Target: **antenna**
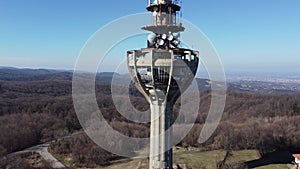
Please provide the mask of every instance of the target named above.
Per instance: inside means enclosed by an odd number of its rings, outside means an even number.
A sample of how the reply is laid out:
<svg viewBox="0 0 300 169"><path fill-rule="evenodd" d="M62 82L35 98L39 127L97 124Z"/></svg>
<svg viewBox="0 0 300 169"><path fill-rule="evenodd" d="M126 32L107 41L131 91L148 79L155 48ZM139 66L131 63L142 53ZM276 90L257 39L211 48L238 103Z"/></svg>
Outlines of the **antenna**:
<svg viewBox="0 0 300 169"><path fill-rule="evenodd" d="M180 23L182 23L183 12L181 10L180 13ZM180 5L182 8L183 4L182 0L180 0Z"/></svg>

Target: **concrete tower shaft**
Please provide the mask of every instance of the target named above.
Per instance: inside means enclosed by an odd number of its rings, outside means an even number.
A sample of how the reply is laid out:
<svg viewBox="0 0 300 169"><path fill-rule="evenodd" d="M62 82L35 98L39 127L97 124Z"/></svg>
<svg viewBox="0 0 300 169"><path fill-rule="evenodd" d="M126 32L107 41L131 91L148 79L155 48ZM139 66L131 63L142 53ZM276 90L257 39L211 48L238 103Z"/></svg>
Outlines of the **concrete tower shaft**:
<svg viewBox="0 0 300 169"><path fill-rule="evenodd" d="M181 49L167 50L152 48L148 48L146 49L127 51L127 57L128 67L132 80L139 91L143 94L150 105L151 113L150 144L150 165L149 169L171 169L173 160L172 151L172 141L173 105L180 96L190 85L197 71L199 60L199 53L188 49Z"/></svg>

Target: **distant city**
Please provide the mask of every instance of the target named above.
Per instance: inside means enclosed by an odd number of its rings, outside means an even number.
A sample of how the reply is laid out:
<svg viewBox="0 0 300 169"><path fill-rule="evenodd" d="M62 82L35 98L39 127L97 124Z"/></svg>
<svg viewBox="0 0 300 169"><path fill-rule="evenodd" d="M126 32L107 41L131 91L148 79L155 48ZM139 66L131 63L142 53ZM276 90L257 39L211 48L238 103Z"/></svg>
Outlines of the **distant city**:
<svg viewBox="0 0 300 169"><path fill-rule="evenodd" d="M267 75L227 75L226 78L233 88L238 88L243 91L247 91L266 92L293 92L300 91L300 75L269 75L265 74Z"/></svg>

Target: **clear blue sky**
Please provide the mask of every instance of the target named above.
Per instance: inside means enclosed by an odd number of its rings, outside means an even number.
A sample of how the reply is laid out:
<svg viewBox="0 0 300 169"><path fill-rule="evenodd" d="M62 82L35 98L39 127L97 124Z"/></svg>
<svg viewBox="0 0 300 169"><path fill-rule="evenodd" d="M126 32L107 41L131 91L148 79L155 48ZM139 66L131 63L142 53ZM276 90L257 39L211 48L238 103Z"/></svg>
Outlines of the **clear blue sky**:
<svg viewBox="0 0 300 169"><path fill-rule="evenodd" d="M28 0L0 0L0 66L12 66L21 67L44 68L72 69L80 50L91 35L100 28L111 21L123 16L131 14L145 12L145 8L147 0L110 1L98 0ZM205 33L215 46L220 56L226 71L230 72L234 71L271 72L300 72L300 0L227 0L209 1L183 0L183 17L196 25Z"/></svg>

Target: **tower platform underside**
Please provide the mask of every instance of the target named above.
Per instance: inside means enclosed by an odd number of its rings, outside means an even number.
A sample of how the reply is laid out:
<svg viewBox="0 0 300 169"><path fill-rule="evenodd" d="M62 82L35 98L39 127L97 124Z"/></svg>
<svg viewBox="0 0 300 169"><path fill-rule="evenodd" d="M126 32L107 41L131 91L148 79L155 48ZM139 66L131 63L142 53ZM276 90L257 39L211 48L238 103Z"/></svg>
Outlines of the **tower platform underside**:
<svg viewBox="0 0 300 169"><path fill-rule="evenodd" d="M197 70L199 59L199 53L195 51L187 49L174 49L170 50L166 49L148 48L139 50L132 50L127 52L127 58L128 68L133 81L138 89L145 97L150 104L151 114L150 145L150 169L172 169L172 163L173 159L172 150L172 141L173 105L184 90L185 91L192 81Z"/></svg>
<svg viewBox="0 0 300 169"><path fill-rule="evenodd" d="M182 32L186 29L182 26L180 25L176 26L178 25L154 25L150 26L145 26L141 28L144 30L150 31L156 34L169 34L169 32L178 33L178 32Z"/></svg>

